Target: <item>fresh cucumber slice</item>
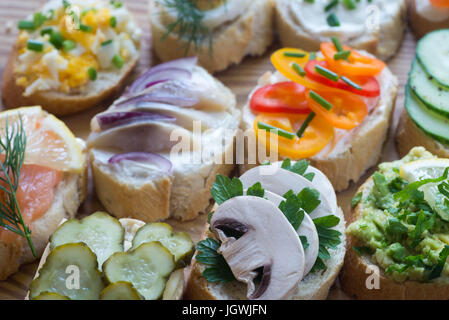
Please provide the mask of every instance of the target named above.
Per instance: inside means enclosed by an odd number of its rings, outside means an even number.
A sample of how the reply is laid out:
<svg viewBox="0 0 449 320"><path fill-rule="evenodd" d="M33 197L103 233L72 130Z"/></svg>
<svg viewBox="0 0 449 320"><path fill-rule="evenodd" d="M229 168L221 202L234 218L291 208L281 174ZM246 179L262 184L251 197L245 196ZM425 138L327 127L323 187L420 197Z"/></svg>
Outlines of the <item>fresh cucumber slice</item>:
<svg viewBox="0 0 449 320"><path fill-rule="evenodd" d="M30 299L37 298L41 293L48 292L52 292L67 297L72 300L97 300L104 287L101 274L98 268L97 258L85 243L77 243L75 244L67 244L59 246L50 252L44 265L39 272L39 276L33 280L30 286Z"/></svg>
<svg viewBox="0 0 449 320"><path fill-rule="evenodd" d="M425 133L442 143L449 144L449 119L433 111L426 107L424 103L413 93L413 92L408 85L406 91L405 107L409 115L418 127L422 129Z"/></svg>
<svg viewBox="0 0 449 320"><path fill-rule="evenodd" d="M163 245L158 242L151 242L149 243L144 243L134 250L126 252L119 252L112 255L104 264L103 268L104 274L108 282L112 283L120 281L130 282L146 300L152 300L161 298L165 288L168 276L172 273L175 268L174 256Z"/></svg>
<svg viewBox="0 0 449 320"><path fill-rule="evenodd" d="M194 252L194 246L193 242L188 234L184 232L178 232L174 233L172 227L165 223L149 223L138 230L133 240L133 244L132 249L135 249L143 243L158 241L170 251L174 256L178 268L182 268L189 264Z"/></svg>
<svg viewBox="0 0 449 320"><path fill-rule="evenodd" d="M412 66L409 79L411 88L415 94L419 97L426 106L434 111L443 115L444 116L449 117L449 88L441 85L430 76L426 72L418 60L415 59Z"/></svg>
<svg viewBox="0 0 449 320"><path fill-rule="evenodd" d="M50 242L52 250L61 245L69 243L78 243L82 242L88 245L91 250L95 253L98 259L98 264L101 270L102 265L113 253L123 251L124 234L124 230L119 221L118 220L103 212L97 212L79 221L80 220L75 219L67 221L59 227L51 237Z"/></svg>
<svg viewBox="0 0 449 320"><path fill-rule="evenodd" d="M417 57L422 64L427 73L435 79L439 84L449 87L449 29L442 29L429 33L418 42L416 51Z"/></svg>
<svg viewBox="0 0 449 320"><path fill-rule="evenodd" d="M100 295L100 300L143 300L143 298L134 287L131 283L122 281L111 284L102 291Z"/></svg>
<svg viewBox="0 0 449 320"><path fill-rule="evenodd" d="M70 300L68 297L60 295L60 294L52 292L42 292L36 297L31 300Z"/></svg>

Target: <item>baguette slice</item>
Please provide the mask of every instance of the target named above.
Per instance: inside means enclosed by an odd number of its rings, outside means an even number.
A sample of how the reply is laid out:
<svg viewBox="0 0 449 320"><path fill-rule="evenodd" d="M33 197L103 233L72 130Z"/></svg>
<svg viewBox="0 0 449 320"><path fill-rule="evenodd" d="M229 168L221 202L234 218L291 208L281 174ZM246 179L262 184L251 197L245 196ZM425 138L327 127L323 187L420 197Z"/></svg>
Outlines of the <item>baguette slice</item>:
<svg viewBox="0 0 449 320"><path fill-rule="evenodd" d="M158 57L163 61L167 61L187 56L197 55L199 64L212 73L218 72L223 70L234 64L239 64L246 55L255 56L262 55L273 40L273 9L272 0L262 0L252 1L252 3L246 12L235 19L215 29L211 34L212 44L212 51L211 53L209 38L205 38L196 45L192 44L188 52L184 52L188 43L187 39L181 39L174 33L167 34L167 27L162 20L160 13L161 9L161 5L158 0L150 0L150 19L152 30L153 47Z"/></svg>
<svg viewBox="0 0 449 320"><path fill-rule="evenodd" d="M347 189L352 181L357 182L367 169L375 165L380 158L383 145L387 137L388 131L392 116L398 90L398 79L391 72L387 66L379 77L378 80L381 87L381 96L376 105L359 126L345 134L344 143L340 143L328 153L326 148L318 154L310 158L311 165L323 172L329 179L337 192ZM259 85L261 86L280 81L286 81L286 79L277 75L266 74L259 81ZM251 119L247 116L250 112L249 103L244 107L242 124L244 131L254 127ZM241 175L256 164L249 164L246 159L245 163L239 166Z"/></svg>
<svg viewBox="0 0 449 320"><path fill-rule="evenodd" d="M86 197L87 189L87 160L85 160L83 169L81 173L65 173L56 189L53 202L50 208L38 219L32 222L29 227L32 231L31 238L36 250L37 255L41 256L48 242L49 237L58 227L62 220L73 218L76 214L79 207ZM20 266L24 264L33 262L36 258L32 255L31 251L25 238L21 238L19 242L14 242L7 244L0 242L0 279L4 280L12 274L18 271Z"/></svg>
<svg viewBox="0 0 449 320"><path fill-rule="evenodd" d="M346 238L344 231L346 226L344 215L342 210L339 207L334 214L340 219L340 223L334 228L342 233L341 239L341 243L336 250L330 250L331 259L325 261L327 268L324 272L309 273L301 282L290 299L295 300L323 300L327 298L330 289L339 273L344 261ZM187 282L184 298L190 300L245 300L247 292L246 284L236 281L229 282L225 284L219 283L211 283L201 276L206 266L199 264L195 258L192 261L190 273ZM209 225L207 224L204 229L202 239L215 236L209 230Z"/></svg>
<svg viewBox="0 0 449 320"><path fill-rule="evenodd" d="M421 0L410 0L409 11L409 18L410 24L416 37L419 39L428 33L432 31L440 29L449 28L449 18L441 21L434 21L429 19L422 15L417 12L417 4L416 6L417 1L423 1Z"/></svg>
<svg viewBox="0 0 449 320"><path fill-rule="evenodd" d="M181 269L172 273L167 281L167 285L164 292L164 296L163 300L180 300L182 296L184 289L184 273ZM139 229L146 224L142 221L134 219L124 218L119 220L121 224L125 231L124 238L124 251L129 250L132 246L132 241L135 235ZM45 248L45 250L40 261L34 277L35 280L39 275L39 270L43 267L50 252L50 243L48 243ZM29 300L29 290L25 299L25 300ZM64 223L67 219L63 219L60 224ZM171 286L168 285L170 281Z"/></svg>
<svg viewBox="0 0 449 320"><path fill-rule="evenodd" d="M393 56L399 48L401 44L405 29L406 19L406 0L399 0L398 10L392 13L379 10L379 28L372 28L363 33L359 36L348 39L347 44L354 48L368 51L381 59L386 60ZM278 31L282 46L287 47L297 47L309 51L315 51L319 50L321 42L330 40L330 36L326 38L315 34L309 33L302 27L301 23L290 11L291 0L275 0L275 24ZM338 30L333 31L329 29L329 34L336 36L345 37L344 34L339 34ZM327 13L323 12L323 22ZM311 20L315 17L309 17Z"/></svg>

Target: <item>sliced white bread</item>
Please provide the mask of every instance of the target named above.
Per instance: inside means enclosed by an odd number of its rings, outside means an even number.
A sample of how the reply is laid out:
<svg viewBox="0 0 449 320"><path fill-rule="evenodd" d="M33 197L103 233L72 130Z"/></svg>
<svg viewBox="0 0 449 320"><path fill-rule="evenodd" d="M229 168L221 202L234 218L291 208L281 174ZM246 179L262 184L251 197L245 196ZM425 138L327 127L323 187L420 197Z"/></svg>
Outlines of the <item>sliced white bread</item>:
<svg viewBox="0 0 449 320"><path fill-rule="evenodd" d="M327 12L323 9L328 5L330 1L318 0L311 3L305 1L275 0L275 22L282 45L286 47L297 47L309 51L318 51L322 41L329 41L331 37L339 37L341 41L354 48L368 51L381 59L386 60L395 54L400 47L405 29L406 19L406 0L378 0L356 3L357 10L347 10L341 2L336 7L336 16L340 16L341 26L337 27L330 27L326 22L326 18L332 11ZM320 21L320 28L315 27L310 21ZM354 20L351 24L345 23Z"/></svg>
<svg viewBox="0 0 449 320"><path fill-rule="evenodd" d="M232 3L223 4L223 12L215 18L211 18L210 39L208 35L192 45L186 53L188 38L186 34L182 39L174 32L168 33L167 27L174 22L172 18L167 18L165 11L174 10L173 8L165 8L163 2L158 0L150 0L150 6L149 13L152 30L153 47L158 57L163 61L167 61L187 56L198 56L199 64L212 73L223 70L234 64L239 64L245 56L255 56L262 55L273 40L273 7L272 0L244 1L235 0L227 1ZM237 16L232 15L230 20L225 18L232 10L227 11L227 6L239 7L239 12ZM215 21L222 21L217 26Z"/></svg>

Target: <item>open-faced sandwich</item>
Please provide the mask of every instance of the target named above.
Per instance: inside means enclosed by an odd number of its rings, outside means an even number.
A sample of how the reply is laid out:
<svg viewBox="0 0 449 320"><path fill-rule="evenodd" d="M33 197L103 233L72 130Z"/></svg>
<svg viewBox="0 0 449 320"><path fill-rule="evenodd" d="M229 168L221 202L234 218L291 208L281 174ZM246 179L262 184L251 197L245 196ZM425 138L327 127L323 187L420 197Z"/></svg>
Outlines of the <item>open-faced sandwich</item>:
<svg viewBox="0 0 449 320"><path fill-rule="evenodd" d="M18 23L20 34L11 52L3 75L2 96L5 106L11 108L28 105L40 105L46 110L56 115L65 115L85 110L98 104L119 89L139 58L140 39L141 31L134 22L130 14L120 1L94 0L51 0L39 11Z"/></svg>
<svg viewBox="0 0 449 320"><path fill-rule="evenodd" d="M39 107L31 107L12 110L0 113L0 157L2 164L0 171L0 279L4 280L10 275L18 271L20 265L31 262L41 256L48 241L49 236L54 232L63 219L73 217L76 213L86 194L87 166L84 142L76 138L64 124L53 116L48 114Z"/></svg>
<svg viewBox="0 0 449 320"><path fill-rule="evenodd" d="M418 42L415 59L412 64L411 70L409 74L409 81L406 89L405 110L403 110L397 130L396 138L399 152L402 157L415 146L423 146L430 152L440 157L449 157L449 67L447 63L449 56L448 52L449 44L449 29L443 29L428 34Z"/></svg>
<svg viewBox="0 0 449 320"><path fill-rule="evenodd" d="M189 56L198 56L199 64L212 73L223 70L232 65L240 63L246 55L262 55L273 40L273 5L271 0L150 0L150 18L152 30L153 47L157 55L162 61L166 61Z"/></svg>
<svg viewBox="0 0 449 320"><path fill-rule="evenodd" d="M245 156L245 164L240 166L242 173L256 162L260 164L266 160L259 148L267 149L277 157L297 159L308 158L314 166L325 173L337 191L347 188L351 181L357 181L364 172L378 161L387 133L397 93L398 83L397 79L383 62L364 52L357 51L342 45L338 39L333 38L333 43L327 42L321 44L321 52L317 54L291 48L280 49L271 56L272 65L278 70L274 73L268 72L260 78L258 85L250 95L249 100L243 111L243 128L252 130L256 134L258 151L255 159L256 150L248 144Z"/></svg>
<svg viewBox="0 0 449 320"><path fill-rule="evenodd" d="M403 37L406 21L406 0L316 0L312 1L304 0L275 0L275 22L282 46L297 47L310 51L317 51L320 47L320 42L329 41L331 37L338 37L345 43L354 48L368 51L381 59L385 60L394 55L399 48Z"/></svg>
<svg viewBox="0 0 449 320"><path fill-rule="evenodd" d="M415 35L419 38L432 31L445 28L449 28L449 0L410 0L410 15L409 20Z"/></svg>
<svg viewBox="0 0 449 320"><path fill-rule="evenodd" d="M106 111L97 115L92 121L92 132L88 141L97 195L109 212L118 217L132 217L148 222L172 217L184 220L194 219L200 212L204 212L210 204L210 189L217 174L228 175L234 166L234 139L240 124L241 113L237 108L234 94L221 83L196 64L196 58L184 58L156 66L145 73L129 87L127 91Z"/></svg>
<svg viewBox="0 0 449 320"><path fill-rule="evenodd" d="M209 224L205 227L203 238L198 244L188 281L185 295L186 299L212 299L223 300L234 299L269 300L292 299L326 299L329 290L341 268L345 254L344 216L337 204L334 189L324 174L309 165L307 161L293 162L287 159L281 162L265 165L251 169L239 178L230 178L218 175L211 192L217 204L209 216Z"/></svg>
<svg viewBox="0 0 449 320"><path fill-rule="evenodd" d="M349 225L346 231L348 238L348 250L341 276L341 286L347 294L363 299L449 299L449 266L446 262L449 255L449 186L448 182L449 160L435 157L422 147L416 147L401 160L381 164L378 171L362 185L352 203L353 207Z"/></svg>
<svg viewBox="0 0 449 320"><path fill-rule="evenodd" d="M181 232L173 232L171 226L165 223L146 223L133 219L122 219L118 220L103 212L97 212L81 220L72 219L64 222L53 234L41 260L27 298L37 300L153 300L157 299L172 300L180 300L184 287L184 267L189 264L194 250L194 245L188 234Z"/></svg>

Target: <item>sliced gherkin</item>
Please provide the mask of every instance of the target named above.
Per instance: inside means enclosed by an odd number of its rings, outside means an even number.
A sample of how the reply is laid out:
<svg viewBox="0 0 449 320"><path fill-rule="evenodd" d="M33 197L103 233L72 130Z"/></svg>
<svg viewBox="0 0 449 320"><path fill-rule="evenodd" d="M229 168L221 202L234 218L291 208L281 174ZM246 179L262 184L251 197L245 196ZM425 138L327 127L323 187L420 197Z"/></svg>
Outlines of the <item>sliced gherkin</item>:
<svg viewBox="0 0 449 320"><path fill-rule="evenodd" d="M111 284L102 291L100 295L100 300L145 300L138 292L130 282L120 281Z"/></svg>
<svg viewBox="0 0 449 320"><path fill-rule="evenodd" d="M106 213L102 212L97 212L81 220L74 219L67 221L59 227L51 237L50 242L52 250L61 245L71 243L84 243L88 245L91 250L95 253L98 259L98 263L100 270L104 261L110 257L114 252L123 252L124 233L124 229L118 220Z"/></svg>
<svg viewBox="0 0 449 320"><path fill-rule="evenodd" d="M36 297L31 300L70 300L68 297L61 295L57 293L51 292L42 292Z"/></svg>
<svg viewBox="0 0 449 320"><path fill-rule="evenodd" d="M146 300L153 300L161 298L166 285L167 278L172 273L175 268L174 257L167 248L158 242L150 242L141 245L135 249L125 252L118 252L111 256L103 265L103 270L106 280L110 283L114 283L119 281L130 282Z"/></svg>
<svg viewBox="0 0 449 320"><path fill-rule="evenodd" d="M184 232L174 232L171 226L165 223L149 223L138 230L133 240L132 249L136 248L142 244L154 241L158 241L170 251L174 255L177 268L182 268L189 264L194 252L194 246L193 242L188 234Z"/></svg>
<svg viewBox="0 0 449 320"><path fill-rule="evenodd" d="M56 293L62 296L65 296L72 300L97 300L104 287L101 274L98 268L97 257L87 245L83 243L76 243L74 244L67 244L59 246L52 250L48 256L44 265L39 271L39 276L33 280L30 286L30 300L38 297L41 293L48 292Z"/></svg>
<svg viewBox="0 0 449 320"><path fill-rule="evenodd" d="M162 299L165 300L180 300L182 297L184 289L184 269L178 269L171 274L166 284L165 290L164 290Z"/></svg>

